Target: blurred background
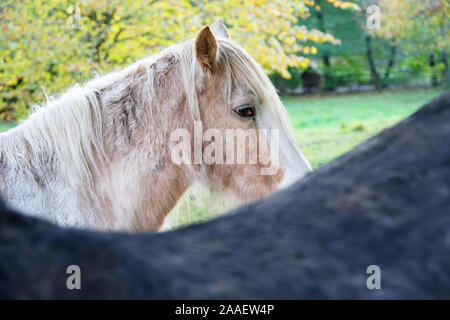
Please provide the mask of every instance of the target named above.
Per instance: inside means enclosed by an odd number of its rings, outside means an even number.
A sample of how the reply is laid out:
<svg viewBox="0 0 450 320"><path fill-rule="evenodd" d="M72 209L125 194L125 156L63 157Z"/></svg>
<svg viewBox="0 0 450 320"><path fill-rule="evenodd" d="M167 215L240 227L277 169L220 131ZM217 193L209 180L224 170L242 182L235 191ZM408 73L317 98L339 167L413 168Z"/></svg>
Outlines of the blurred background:
<svg viewBox="0 0 450 320"><path fill-rule="evenodd" d="M137 60L158 52L171 44L194 37L201 27L221 17L229 29L232 39L247 49L264 68L279 92L290 116L296 140L314 168L320 167L385 128L394 124L412 113L425 103L449 88L450 81L448 61L449 43L449 0L363 0L359 1L311 0L248 0L197 1L171 0L118 0L80 1L58 0L46 1L16 0L0 0L0 132L9 129L25 118L35 105L77 83L82 84L91 78L123 67ZM217 199L196 187L185 195L168 219L167 228L207 219L223 212L230 207L224 199Z"/></svg>

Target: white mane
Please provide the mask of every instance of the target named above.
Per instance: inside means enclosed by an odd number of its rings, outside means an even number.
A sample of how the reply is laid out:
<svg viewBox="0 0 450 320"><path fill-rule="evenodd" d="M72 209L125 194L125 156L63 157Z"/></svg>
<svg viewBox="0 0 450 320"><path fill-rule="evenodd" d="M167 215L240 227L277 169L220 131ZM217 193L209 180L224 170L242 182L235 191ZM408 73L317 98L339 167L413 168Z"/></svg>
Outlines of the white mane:
<svg viewBox="0 0 450 320"><path fill-rule="evenodd" d="M54 151L54 155L47 155L51 157L55 157L74 168L84 182L90 182L92 177L89 166L96 163L93 152L103 156L101 107L99 101L99 91L89 88L73 87L58 98L52 99L45 105L41 107L34 107L35 111L21 124L3 134L1 140L3 151L7 154L15 155L8 158L9 165L15 168L31 167L38 171L43 166L48 165L45 153L50 150ZM44 173L41 177L45 177Z"/></svg>

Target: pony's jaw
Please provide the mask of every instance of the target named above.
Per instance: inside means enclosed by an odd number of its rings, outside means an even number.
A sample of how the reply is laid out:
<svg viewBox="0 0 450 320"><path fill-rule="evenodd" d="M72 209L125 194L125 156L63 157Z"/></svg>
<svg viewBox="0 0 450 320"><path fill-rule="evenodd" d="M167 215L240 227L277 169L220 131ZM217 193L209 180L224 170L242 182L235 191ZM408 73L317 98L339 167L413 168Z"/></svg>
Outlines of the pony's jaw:
<svg viewBox="0 0 450 320"><path fill-rule="evenodd" d="M283 178L283 173L281 170L277 170L276 174L270 175L261 175L262 166L258 164L254 165L242 164L244 165L224 165L212 165L207 167L207 183L213 192L221 196L229 196L240 204L243 204L255 201L277 190L279 185Z"/></svg>
<svg viewBox="0 0 450 320"><path fill-rule="evenodd" d="M286 187L305 176L308 173L312 171L311 167L308 161L297 145L294 139L285 128L285 127L275 121L276 117L274 116L269 108L261 108L263 109L258 119L259 127L278 131L278 141L276 141L277 145L274 151L278 153L278 168L281 172L283 177L277 186L277 189L281 189ZM270 150L274 141L269 138Z"/></svg>

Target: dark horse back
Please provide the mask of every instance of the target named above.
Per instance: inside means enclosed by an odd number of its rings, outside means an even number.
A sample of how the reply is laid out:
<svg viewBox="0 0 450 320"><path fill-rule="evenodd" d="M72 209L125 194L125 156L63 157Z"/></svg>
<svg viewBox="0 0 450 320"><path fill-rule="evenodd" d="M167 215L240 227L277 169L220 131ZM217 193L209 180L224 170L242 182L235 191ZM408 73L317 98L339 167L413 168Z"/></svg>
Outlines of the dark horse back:
<svg viewBox="0 0 450 320"><path fill-rule="evenodd" d="M11 211L2 206L0 217L0 294L2 298L244 298L260 299L343 298L369 299L386 298L450 298L450 92L447 92L396 126L383 132L332 163L321 168L289 188L252 205L246 206L213 221L162 234L122 234L91 232L61 228ZM67 284L69 265L77 265L81 271L81 289L68 290ZM368 266L379 266L380 289L368 289Z"/></svg>

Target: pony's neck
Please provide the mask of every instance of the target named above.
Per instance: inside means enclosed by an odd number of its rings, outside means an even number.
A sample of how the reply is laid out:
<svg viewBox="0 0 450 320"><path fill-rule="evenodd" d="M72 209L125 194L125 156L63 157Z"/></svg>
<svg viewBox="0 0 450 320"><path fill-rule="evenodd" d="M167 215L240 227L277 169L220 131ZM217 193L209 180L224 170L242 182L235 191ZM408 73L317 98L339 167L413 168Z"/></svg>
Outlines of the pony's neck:
<svg viewBox="0 0 450 320"><path fill-rule="evenodd" d="M99 226L104 229L146 231L159 229L167 215L190 185L190 178L185 172L170 164L164 163L152 167L150 157L143 153L123 158L110 163L107 167L104 174L98 177L95 187L95 192L97 199L104 199L102 207L99 213L103 216L99 223L106 222L105 226Z"/></svg>
<svg viewBox="0 0 450 320"><path fill-rule="evenodd" d="M103 133L106 153L109 161L96 179L95 190L98 199L104 199L102 209L108 216L111 229L157 230L161 225L165 217L190 185L192 179L187 172L174 165L171 161L168 147L170 134L177 126L187 127L191 121L189 109L184 107L185 96L178 69L170 58L166 57L155 61L151 65L142 64L124 72L117 82L99 89L102 93L102 101Z"/></svg>

